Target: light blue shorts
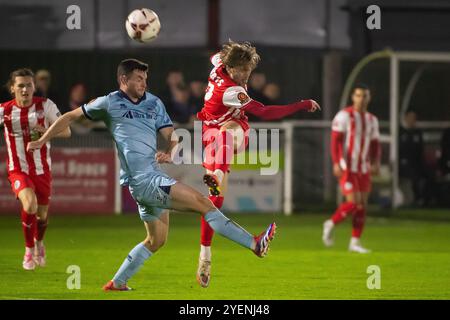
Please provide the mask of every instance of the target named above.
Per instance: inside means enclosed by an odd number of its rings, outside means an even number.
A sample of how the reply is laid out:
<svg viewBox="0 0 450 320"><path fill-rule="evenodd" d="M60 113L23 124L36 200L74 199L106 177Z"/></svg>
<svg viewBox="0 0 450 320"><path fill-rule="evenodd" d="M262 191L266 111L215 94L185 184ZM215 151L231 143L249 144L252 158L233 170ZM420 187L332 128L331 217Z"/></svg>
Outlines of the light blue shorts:
<svg viewBox="0 0 450 320"><path fill-rule="evenodd" d="M162 173L152 175L141 180L138 183L130 184L129 189L132 196L138 205L139 212L141 220L150 222L158 219L164 213L166 209L171 207L170 191L170 187L176 183L176 180Z"/></svg>

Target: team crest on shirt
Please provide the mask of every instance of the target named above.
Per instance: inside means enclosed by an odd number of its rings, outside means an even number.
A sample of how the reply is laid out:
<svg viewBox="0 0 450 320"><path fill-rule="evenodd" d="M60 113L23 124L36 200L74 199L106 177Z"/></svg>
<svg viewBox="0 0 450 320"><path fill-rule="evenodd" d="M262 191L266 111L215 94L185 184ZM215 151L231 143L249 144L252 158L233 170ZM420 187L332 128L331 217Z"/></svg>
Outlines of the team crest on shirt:
<svg viewBox="0 0 450 320"><path fill-rule="evenodd" d="M249 97L248 95L243 92L239 92L237 96L238 100L240 101L241 105L243 105L247 102L248 102L250 98Z"/></svg>
<svg viewBox="0 0 450 320"><path fill-rule="evenodd" d="M350 182L346 182L344 185L344 190L347 190L348 191L353 189L353 184Z"/></svg>
<svg viewBox="0 0 450 320"><path fill-rule="evenodd" d="M20 188L21 182L19 180L15 180L14 185L14 189L17 190Z"/></svg>
<svg viewBox="0 0 450 320"><path fill-rule="evenodd" d="M40 110L36 111L36 116L38 119L42 119L46 116L45 115L43 110Z"/></svg>

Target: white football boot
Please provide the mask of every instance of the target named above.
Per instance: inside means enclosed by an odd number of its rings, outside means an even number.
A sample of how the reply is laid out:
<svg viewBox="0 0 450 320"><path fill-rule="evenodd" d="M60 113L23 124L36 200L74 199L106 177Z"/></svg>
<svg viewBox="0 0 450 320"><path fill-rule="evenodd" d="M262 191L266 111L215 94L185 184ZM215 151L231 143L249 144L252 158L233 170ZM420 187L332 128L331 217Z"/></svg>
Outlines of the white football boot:
<svg viewBox="0 0 450 320"><path fill-rule="evenodd" d="M334 225L333 221L329 219L330 220L326 220L323 224L323 231L322 238L323 242L326 247L330 247L334 245L334 240L332 234L332 230L333 232Z"/></svg>
<svg viewBox="0 0 450 320"><path fill-rule="evenodd" d="M352 237L349 246L349 251L359 253L366 254L371 252L370 250L365 248L361 245L360 240L359 238Z"/></svg>

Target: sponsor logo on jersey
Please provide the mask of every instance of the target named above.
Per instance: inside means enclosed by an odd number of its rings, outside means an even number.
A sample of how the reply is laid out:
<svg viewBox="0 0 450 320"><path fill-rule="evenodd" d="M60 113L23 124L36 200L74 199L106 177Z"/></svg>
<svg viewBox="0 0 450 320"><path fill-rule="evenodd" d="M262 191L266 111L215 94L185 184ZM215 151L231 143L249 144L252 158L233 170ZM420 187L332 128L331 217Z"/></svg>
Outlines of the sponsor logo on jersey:
<svg viewBox="0 0 450 320"><path fill-rule="evenodd" d="M139 111L133 110L129 110L122 114L122 117L130 119L152 119L156 120L157 116L158 115L154 112L149 112L147 113Z"/></svg>
<svg viewBox="0 0 450 320"><path fill-rule="evenodd" d="M46 116L45 115L43 110L40 110L36 111L36 116L38 119L42 119Z"/></svg>
<svg viewBox="0 0 450 320"><path fill-rule="evenodd" d="M348 191L353 189L353 184L350 182L346 182L344 185L344 190Z"/></svg>
<svg viewBox="0 0 450 320"><path fill-rule="evenodd" d="M238 100L240 101L241 105L243 105L247 102L248 102L250 98L249 97L246 93L243 92L239 92L237 96Z"/></svg>

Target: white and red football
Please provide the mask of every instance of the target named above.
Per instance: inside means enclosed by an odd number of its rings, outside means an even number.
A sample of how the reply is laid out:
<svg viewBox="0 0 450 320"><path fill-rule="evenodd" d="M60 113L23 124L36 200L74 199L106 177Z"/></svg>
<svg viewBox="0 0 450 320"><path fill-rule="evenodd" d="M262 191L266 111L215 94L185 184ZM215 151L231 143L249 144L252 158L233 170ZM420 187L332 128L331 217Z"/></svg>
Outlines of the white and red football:
<svg viewBox="0 0 450 320"><path fill-rule="evenodd" d="M160 31L161 26L159 18L155 12L151 10L146 8L138 9L131 12L128 16L125 24L127 32L130 38L139 42L149 42L155 40L158 35Z"/></svg>

